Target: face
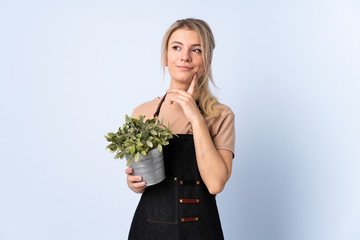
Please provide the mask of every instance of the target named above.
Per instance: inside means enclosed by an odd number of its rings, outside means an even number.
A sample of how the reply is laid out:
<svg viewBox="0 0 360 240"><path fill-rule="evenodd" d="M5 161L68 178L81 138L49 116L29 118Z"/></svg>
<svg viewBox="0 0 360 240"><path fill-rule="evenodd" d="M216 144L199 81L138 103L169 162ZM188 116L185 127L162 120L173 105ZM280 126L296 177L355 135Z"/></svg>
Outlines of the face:
<svg viewBox="0 0 360 240"><path fill-rule="evenodd" d="M204 63L202 55L202 48L199 36L196 32L192 30L182 29L178 29L170 36L168 44L167 61L167 65L169 72L171 76L171 80L177 83L182 84L190 84L194 74L197 73L198 79L204 72Z"/></svg>

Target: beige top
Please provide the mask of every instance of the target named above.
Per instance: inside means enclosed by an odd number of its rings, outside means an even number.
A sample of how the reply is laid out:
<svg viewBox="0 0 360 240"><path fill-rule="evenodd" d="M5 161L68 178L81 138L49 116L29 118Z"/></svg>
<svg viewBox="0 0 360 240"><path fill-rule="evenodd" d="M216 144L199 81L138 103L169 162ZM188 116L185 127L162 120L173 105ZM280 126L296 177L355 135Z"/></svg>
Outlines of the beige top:
<svg viewBox="0 0 360 240"><path fill-rule="evenodd" d="M222 149L231 151L234 157L235 149L235 136L234 115L231 109L227 106L223 104L220 104L220 112L218 117L210 124L209 128L209 132L215 146L218 150ZM178 134L192 134L193 132L191 124L185 115L180 105L175 102L172 104L165 100L161 107L159 117L160 120L163 119L163 124L166 126L170 126L171 132ZM152 118L161 100L158 96L157 98L142 104L134 109L131 117L137 118L141 115L145 115L145 119Z"/></svg>

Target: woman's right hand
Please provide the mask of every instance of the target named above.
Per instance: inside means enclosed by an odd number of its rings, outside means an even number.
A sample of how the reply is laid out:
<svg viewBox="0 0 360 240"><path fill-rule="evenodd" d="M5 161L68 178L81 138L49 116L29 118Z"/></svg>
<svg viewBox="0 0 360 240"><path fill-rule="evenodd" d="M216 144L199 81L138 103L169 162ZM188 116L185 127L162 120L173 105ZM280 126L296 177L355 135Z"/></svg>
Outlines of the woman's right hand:
<svg viewBox="0 0 360 240"><path fill-rule="evenodd" d="M129 167L129 168L126 169L125 172L127 175L127 183L130 189L136 193L142 193L144 192L146 187L146 183L143 181L141 176L133 176L133 169Z"/></svg>

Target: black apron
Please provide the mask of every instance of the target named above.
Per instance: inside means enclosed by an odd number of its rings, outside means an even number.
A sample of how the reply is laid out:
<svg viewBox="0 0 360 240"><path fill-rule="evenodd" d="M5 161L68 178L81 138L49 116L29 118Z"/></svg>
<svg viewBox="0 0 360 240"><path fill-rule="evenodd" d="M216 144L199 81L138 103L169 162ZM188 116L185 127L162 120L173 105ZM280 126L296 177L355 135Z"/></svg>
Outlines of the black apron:
<svg viewBox="0 0 360 240"><path fill-rule="evenodd" d="M129 240L217 240L224 239L216 203L215 195L210 194L207 188L201 178L197 165L194 142L192 134L179 134L169 141L171 143L163 148L166 179L158 184L147 187L145 191L142 195L133 219L129 234ZM154 116L158 115L162 104L165 98L165 95L162 99Z"/></svg>

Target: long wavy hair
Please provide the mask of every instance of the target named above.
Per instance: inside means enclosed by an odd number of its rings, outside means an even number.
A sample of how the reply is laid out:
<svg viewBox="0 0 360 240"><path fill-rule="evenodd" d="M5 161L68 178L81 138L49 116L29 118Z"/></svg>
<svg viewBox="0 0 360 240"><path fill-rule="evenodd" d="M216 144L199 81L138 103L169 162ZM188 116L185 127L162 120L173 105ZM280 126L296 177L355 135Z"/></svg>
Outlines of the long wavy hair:
<svg viewBox="0 0 360 240"><path fill-rule="evenodd" d="M215 45L215 40L211 30L209 26L205 21L198 19L190 18L181 20L177 20L174 24L172 24L165 34L162 41L161 56L161 62L164 73L165 73L165 68L167 61L167 54L168 50L169 40L171 36L176 30L181 29L193 30L197 33L200 39L201 43L202 51L202 55L204 62L204 68L205 70L201 77L198 80L198 89L195 94L194 98L198 103L203 114L206 120L211 121L219 115L218 105L219 103L217 99L211 92L209 88L209 80L216 88L213 78L211 67L211 62Z"/></svg>

